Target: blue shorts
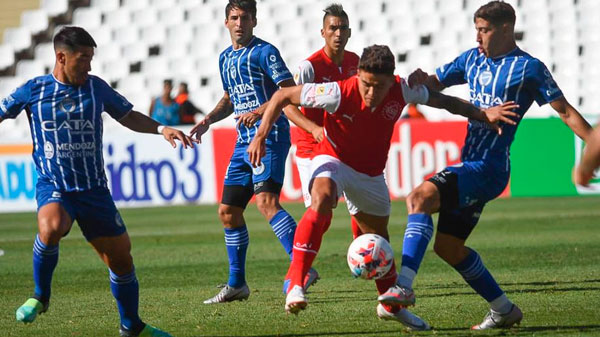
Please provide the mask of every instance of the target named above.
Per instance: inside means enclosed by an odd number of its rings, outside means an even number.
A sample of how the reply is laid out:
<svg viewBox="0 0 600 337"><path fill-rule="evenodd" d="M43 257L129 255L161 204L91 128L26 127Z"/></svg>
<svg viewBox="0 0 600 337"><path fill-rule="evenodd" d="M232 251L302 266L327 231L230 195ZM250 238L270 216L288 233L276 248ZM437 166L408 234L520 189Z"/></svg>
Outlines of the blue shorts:
<svg viewBox="0 0 600 337"><path fill-rule="evenodd" d="M266 155L261 160L261 164L258 168L253 168L248 158L247 148L249 144L244 144L236 143L235 148L225 175L224 185L234 185L245 186L251 188L262 182L270 180L278 184L282 184L285 172L285 164L290 147L290 143L272 143L266 145Z"/></svg>
<svg viewBox="0 0 600 337"><path fill-rule="evenodd" d="M478 221L486 203L501 194L508 182L509 172L499 171L492 166L482 161L474 161L461 163L446 168L428 180L437 186L441 198L440 215L438 222L438 231L464 239L468 237Z"/></svg>
<svg viewBox="0 0 600 337"><path fill-rule="evenodd" d="M115 205L109 190L106 188L96 188L92 190L79 192L62 192L58 189L50 182L39 179L36 186L36 196L38 207L38 211L42 207L50 203L57 202L61 204L74 222L76 220L86 240L90 241L98 237L112 237L120 235L126 232L126 227Z"/></svg>

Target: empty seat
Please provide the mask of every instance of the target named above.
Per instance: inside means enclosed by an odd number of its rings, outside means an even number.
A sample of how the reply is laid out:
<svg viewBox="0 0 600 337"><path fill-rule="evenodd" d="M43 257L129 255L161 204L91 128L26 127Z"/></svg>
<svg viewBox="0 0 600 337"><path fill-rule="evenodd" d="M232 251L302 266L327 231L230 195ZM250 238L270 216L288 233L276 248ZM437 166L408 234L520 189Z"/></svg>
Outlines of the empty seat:
<svg viewBox="0 0 600 337"><path fill-rule="evenodd" d="M22 60L17 63L16 68L16 75L23 78L31 78L39 76L46 74L45 67L43 63L37 60Z"/></svg>
<svg viewBox="0 0 600 337"><path fill-rule="evenodd" d="M54 17L66 13L68 9L68 0L41 0L41 7L50 17Z"/></svg>
<svg viewBox="0 0 600 337"><path fill-rule="evenodd" d="M157 22L158 16L156 8L152 7L149 7L137 10L132 12L132 20L135 26L141 27L145 27L153 25Z"/></svg>
<svg viewBox="0 0 600 337"><path fill-rule="evenodd" d="M123 46L122 51L123 58L129 62L132 63L143 61L145 59L149 56L149 50L147 44L143 42L139 41L131 44L125 45Z"/></svg>
<svg viewBox="0 0 600 337"><path fill-rule="evenodd" d="M132 17L130 10L126 8L122 8L107 12L104 15L104 24L112 28L118 28L131 25Z"/></svg>
<svg viewBox="0 0 600 337"><path fill-rule="evenodd" d="M28 48L31 46L31 33L27 28L21 27L14 28L10 27L5 29L4 34L4 43L9 45L13 48L15 52L18 52Z"/></svg>
<svg viewBox="0 0 600 337"><path fill-rule="evenodd" d="M15 89L19 87L25 83L24 79L20 77L15 77L9 76L11 77L0 77L0 97L3 98L9 95Z"/></svg>
<svg viewBox="0 0 600 337"><path fill-rule="evenodd" d="M40 9L34 10L26 10L22 12L21 17L21 26L29 29L29 32L34 35L38 33L47 29L48 27L48 14L44 10Z"/></svg>
<svg viewBox="0 0 600 337"><path fill-rule="evenodd" d="M104 63L103 62L102 71L105 80L109 82L118 80L128 75L129 73L129 64L121 59L114 59L116 60L111 60Z"/></svg>
<svg viewBox="0 0 600 337"><path fill-rule="evenodd" d="M150 6L151 6L159 10L170 8L172 8L176 6L176 1L174 0L150 0Z"/></svg>
<svg viewBox="0 0 600 337"><path fill-rule="evenodd" d="M174 7L170 8L165 8L158 11L158 16L160 21L165 25L175 25L183 23L184 19L184 12L183 8L179 7Z"/></svg>
<svg viewBox="0 0 600 337"><path fill-rule="evenodd" d="M35 47L34 52L35 59L42 63L46 67L53 67L55 63L55 53L53 43L49 42L47 43L41 43Z"/></svg>
<svg viewBox="0 0 600 337"><path fill-rule="evenodd" d="M12 46L8 44L1 44L0 47L0 70L4 69L8 67L12 66L15 60L14 55L14 50Z"/></svg>
<svg viewBox="0 0 600 337"><path fill-rule="evenodd" d="M184 23L172 26L167 28L167 33L166 37L168 41L176 43L183 44L187 43L191 41L193 37L193 29L191 25L187 23Z"/></svg>
<svg viewBox="0 0 600 337"><path fill-rule="evenodd" d="M138 10L146 8L150 7L149 6L149 0L122 0L122 8L126 8L130 10Z"/></svg>
<svg viewBox="0 0 600 337"><path fill-rule="evenodd" d="M73 13L73 25L82 27L87 30L88 29L92 29L100 26L102 21L102 16L101 12L97 9L92 7L88 8L82 7L84 8L77 8Z"/></svg>
<svg viewBox="0 0 600 337"><path fill-rule="evenodd" d="M114 42L122 45L129 44L139 41L140 37L137 29L130 27L122 27L114 30L113 34Z"/></svg>
<svg viewBox="0 0 600 337"><path fill-rule="evenodd" d="M109 45L112 41L113 40L112 33L111 29L109 25L103 25L90 30L89 28L88 32L93 38L97 44L98 48L103 48L104 45Z"/></svg>
<svg viewBox="0 0 600 337"><path fill-rule="evenodd" d="M122 78L118 81L118 85L116 89L121 93L125 95L126 93L139 91L145 88L145 76L141 74L131 74Z"/></svg>
<svg viewBox="0 0 600 337"><path fill-rule="evenodd" d="M161 76L170 77L168 70L168 63L166 58L161 56L151 56L142 62L142 71L148 75Z"/></svg>
<svg viewBox="0 0 600 337"><path fill-rule="evenodd" d="M164 26L158 24L154 24L156 25L149 26L142 29L141 34L141 40L149 46L158 45L162 43L166 40L166 34Z"/></svg>

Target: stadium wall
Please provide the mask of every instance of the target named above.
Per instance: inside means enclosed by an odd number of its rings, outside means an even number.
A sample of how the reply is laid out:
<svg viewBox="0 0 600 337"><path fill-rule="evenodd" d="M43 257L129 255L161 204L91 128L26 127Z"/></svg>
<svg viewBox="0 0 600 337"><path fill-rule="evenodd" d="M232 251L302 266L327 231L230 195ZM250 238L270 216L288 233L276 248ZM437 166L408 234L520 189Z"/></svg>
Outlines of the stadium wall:
<svg viewBox="0 0 600 337"><path fill-rule="evenodd" d="M236 136L234 128L218 128L210 130L203 138L203 142L194 149L174 149L159 136L133 133L122 127L104 135L104 152L106 173L113 196L119 207L161 206L191 203L210 204L220 201L223 179ZM512 172L511 181L501 196L551 196L596 193L600 191L600 180L596 181L595 189L576 189L571 182L570 173L574 164L579 158L583 145L558 118L543 119L523 119L512 148ZM412 189L439 170L460 161L460 152L466 133L466 121L429 122L422 120L403 120L398 122L392 138L386 173L391 199L399 199L407 196ZM36 209L35 196L35 185L37 177L31 157L32 145L21 143L0 145L0 212L31 211ZM282 201L300 201L302 196L299 179L295 164L295 145L292 146L286 165L286 176L282 191ZM297 129L292 130L292 144L297 138Z"/></svg>

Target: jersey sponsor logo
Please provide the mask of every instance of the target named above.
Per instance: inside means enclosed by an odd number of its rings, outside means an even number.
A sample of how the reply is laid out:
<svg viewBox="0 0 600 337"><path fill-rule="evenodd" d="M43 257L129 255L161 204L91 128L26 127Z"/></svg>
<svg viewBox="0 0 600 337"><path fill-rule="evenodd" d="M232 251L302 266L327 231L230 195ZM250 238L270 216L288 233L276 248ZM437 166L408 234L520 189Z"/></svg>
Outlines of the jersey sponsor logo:
<svg viewBox="0 0 600 337"><path fill-rule="evenodd" d="M485 108L492 106L495 106L503 104L503 102L501 98L496 96L492 96L491 94L479 92L474 92L474 90L470 91L471 100L473 103L478 102L480 107Z"/></svg>
<svg viewBox="0 0 600 337"><path fill-rule="evenodd" d="M250 110L248 109L252 110L259 107L260 103L256 100L251 100L253 101L242 102L244 103L239 103L235 104L236 115L237 114L241 114L242 112L243 111Z"/></svg>
<svg viewBox="0 0 600 337"><path fill-rule="evenodd" d="M322 79L323 82L331 82L331 77L329 77L323 76Z"/></svg>
<svg viewBox="0 0 600 337"><path fill-rule="evenodd" d="M44 154L46 159L50 159L54 157L54 147L52 143L48 141L47 140L44 144Z"/></svg>
<svg viewBox="0 0 600 337"><path fill-rule="evenodd" d="M396 119L396 118L401 111L400 107L400 103L396 101L390 101L383 107L382 111L383 117L387 120L392 120Z"/></svg>
<svg viewBox="0 0 600 337"><path fill-rule="evenodd" d="M560 90L557 85L548 69L544 69L544 75L546 76L545 81L546 85L549 89L545 91L547 96L552 96L558 92L560 91Z"/></svg>
<svg viewBox="0 0 600 337"><path fill-rule="evenodd" d="M276 62L277 60L277 59L275 55L271 55L270 54L269 59L271 62Z"/></svg>
<svg viewBox="0 0 600 337"><path fill-rule="evenodd" d="M53 191L51 195L52 198L58 199L62 197L61 193L57 191Z"/></svg>
<svg viewBox="0 0 600 337"><path fill-rule="evenodd" d="M342 114L342 118L343 117L347 119L351 121L349 122L353 122L353 118L355 117L347 114Z"/></svg>
<svg viewBox="0 0 600 337"><path fill-rule="evenodd" d="M69 130L75 133L83 133L94 132L94 127L93 123L89 120L75 119L70 120L66 120L62 122L57 124L57 121L43 121L41 124L43 131L54 131Z"/></svg>
<svg viewBox="0 0 600 337"><path fill-rule="evenodd" d="M484 70L484 71L480 73L478 80L479 80L480 85L484 86L484 87L490 84L492 80L493 76L493 74L488 70Z"/></svg>
<svg viewBox="0 0 600 337"><path fill-rule="evenodd" d="M251 95L256 95L256 92L253 85L248 83L241 83L243 84L238 84L232 87L229 87L228 90L231 96L236 95L239 97L245 97Z"/></svg>
<svg viewBox="0 0 600 337"><path fill-rule="evenodd" d="M89 150L93 150L96 148L94 142L85 142L81 143L63 143L57 144L57 150L60 151L72 151Z"/></svg>
<svg viewBox="0 0 600 337"><path fill-rule="evenodd" d="M58 105L58 106L61 111L65 113L71 113L75 110L76 106L76 102L72 99L68 97L67 97L60 101Z"/></svg>

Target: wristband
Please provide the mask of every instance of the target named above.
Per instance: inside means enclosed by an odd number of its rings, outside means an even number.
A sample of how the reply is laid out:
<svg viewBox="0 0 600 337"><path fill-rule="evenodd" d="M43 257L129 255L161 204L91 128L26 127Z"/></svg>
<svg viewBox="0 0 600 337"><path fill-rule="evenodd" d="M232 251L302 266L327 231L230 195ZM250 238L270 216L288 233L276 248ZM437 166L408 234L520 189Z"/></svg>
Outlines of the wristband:
<svg viewBox="0 0 600 337"><path fill-rule="evenodd" d="M163 129L164 131L165 126L163 125L159 125L157 128L157 132L158 134L162 134Z"/></svg>

